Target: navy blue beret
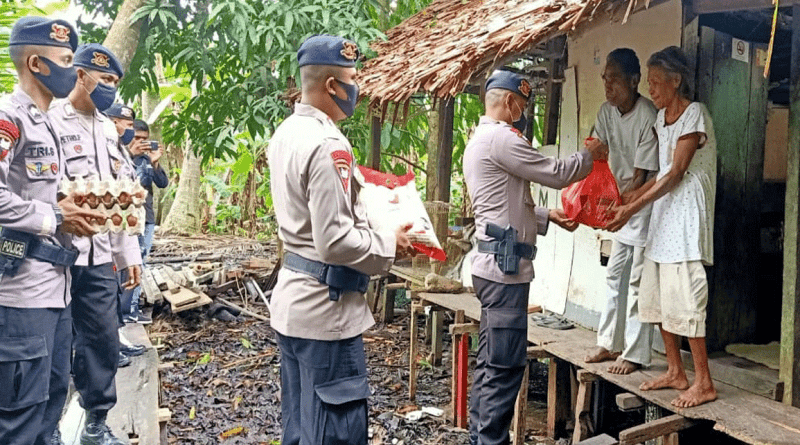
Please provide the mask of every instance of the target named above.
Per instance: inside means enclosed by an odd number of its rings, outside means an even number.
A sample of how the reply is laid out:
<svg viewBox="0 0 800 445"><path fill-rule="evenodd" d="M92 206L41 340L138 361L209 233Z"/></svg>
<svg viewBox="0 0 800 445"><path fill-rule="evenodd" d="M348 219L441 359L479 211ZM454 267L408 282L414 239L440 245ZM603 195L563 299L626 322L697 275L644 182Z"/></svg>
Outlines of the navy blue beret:
<svg viewBox="0 0 800 445"><path fill-rule="evenodd" d="M531 85L524 76L505 70L496 70L489 78L486 83L485 90L488 91L492 89L504 89L518 94L527 100L529 99L532 91Z"/></svg>
<svg viewBox="0 0 800 445"><path fill-rule="evenodd" d="M310 37L303 42L300 47L297 54L299 65L301 67L308 65L328 65L348 67L353 67L360 54L357 45L353 42L338 36L324 35L316 35Z"/></svg>
<svg viewBox="0 0 800 445"><path fill-rule="evenodd" d="M80 45L74 55L74 65L98 71L114 74L121 78L124 74L121 64L111 50L97 43Z"/></svg>
<svg viewBox="0 0 800 445"><path fill-rule="evenodd" d="M118 103L115 103L105 111L104 114L109 117L120 118L122 119L133 120L136 118L136 114L134 110L129 106Z"/></svg>
<svg viewBox="0 0 800 445"><path fill-rule="evenodd" d="M63 47L70 48L74 53L78 44L78 35L74 28L67 22L63 20L53 20L43 17L28 16L21 18L14 24L9 37L9 46L18 45L34 45Z"/></svg>

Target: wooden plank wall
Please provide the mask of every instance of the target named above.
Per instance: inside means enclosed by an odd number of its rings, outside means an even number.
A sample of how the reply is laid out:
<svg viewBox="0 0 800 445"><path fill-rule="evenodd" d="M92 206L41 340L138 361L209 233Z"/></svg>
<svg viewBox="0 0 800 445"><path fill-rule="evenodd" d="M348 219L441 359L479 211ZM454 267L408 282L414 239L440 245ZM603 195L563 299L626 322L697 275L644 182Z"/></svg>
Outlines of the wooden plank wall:
<svg viewBox="0 0 800 445"><path fill-rule="evenodd" d="M780 375L785 384L784 402L800 408L800 269L799 265L800 241L798 234L800 230L800 216L798 212L798 204L800 200L800 5L794 5L792 10L794 19L793 23L791 58L792 62L790 83L791 95L789 126L788 165L786 191L784 255L784 278L781 335L781 358Z"/></svg>
<svg viewBox="0 0 800 445"><path fill-rule="evenodd" d="M760 189L763 179L763 152L766 122L766 83L762 79L763 68L754 62L755 46L751 44L751 61L749 65L731 58L732 44L730 36L706 27L700 27L698 70L698 99L708 105L716 135L718 162L714 240L714 267L709 269L709 297L707 327L708 347L710 351L722 350L728 343L752 341L755 335L759 291L756 279L751 272L757 263L760 249Z"/></svg>

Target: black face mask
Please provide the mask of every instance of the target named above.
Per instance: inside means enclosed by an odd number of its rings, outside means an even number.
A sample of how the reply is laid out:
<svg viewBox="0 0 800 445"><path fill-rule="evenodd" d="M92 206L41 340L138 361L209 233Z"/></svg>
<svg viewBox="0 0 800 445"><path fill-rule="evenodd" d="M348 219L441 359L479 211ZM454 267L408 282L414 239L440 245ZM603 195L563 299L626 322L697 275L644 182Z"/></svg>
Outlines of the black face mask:
<svg viewBox="0 0 800 445"><path fill-rule="evenodd" d="M336 94L331 94L331 96L337 105L347 117L353 116L358 99L360 90L358 84L348 84L334 78L334 79L345 91L347 95L347 99L340 99Z"/></svg>
<svg viewBox="0 0 800 445"><path fill-rule="evenodd" d="M513 121L512 126L514 128L521 132L524 135L527 129L528 121L523 110L520 116L517 120Z"/></svg>
<svg viewBox="0 0 800 445"><path fill-rule="evenodd" d="M66 68L62 67L49 59L39 55L39 59L50 69L50 74L46 76L41 73L31 71L35 78L39 80L51 93L56 98L66 98L75 86L77 79L77 72L74 66Z"/></svg>

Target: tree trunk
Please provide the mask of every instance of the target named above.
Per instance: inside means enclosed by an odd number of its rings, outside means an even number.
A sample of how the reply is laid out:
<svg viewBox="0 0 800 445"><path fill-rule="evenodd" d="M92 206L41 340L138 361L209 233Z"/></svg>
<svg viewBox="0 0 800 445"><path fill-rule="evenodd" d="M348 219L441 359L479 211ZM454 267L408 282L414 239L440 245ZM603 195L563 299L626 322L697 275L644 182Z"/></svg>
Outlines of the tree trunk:
<svg viewBox="0 0 800 445"><path fill-rule="evenodd" d="M120 62L124 71L127 71L136 52L138 46L142 24L141 20L134 23L130 23L130 19L134 13L146 3L146 0L124 0L110 29L103 44L113 52Z"/></svg>
<svg viewBox="0 0 800 445"><path fill-rule="evenodd" d="M184 150L184 155L180 178L174 202L168 214L162 224L164 230L181 233L195 234L200 230L202 223L202 211L201 176L201 169L202 157L196 155L188 144Z"/></svg>

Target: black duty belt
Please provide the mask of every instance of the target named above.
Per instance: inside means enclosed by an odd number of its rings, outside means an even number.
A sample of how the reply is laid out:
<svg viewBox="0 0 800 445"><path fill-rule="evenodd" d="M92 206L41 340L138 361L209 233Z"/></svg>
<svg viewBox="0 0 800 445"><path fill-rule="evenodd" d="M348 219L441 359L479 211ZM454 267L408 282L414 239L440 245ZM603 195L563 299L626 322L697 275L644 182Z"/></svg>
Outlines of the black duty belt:
<svg viewBox="0 0 800 445"><path fill-rule="evenodd" d="M25 257L63 267L70 267L76 262L79 254L77 250L65 248L45 241L39 236L24 232L3 228L0 232L0 275L14 276Z"/></svg>
<svg viewBox="0 0 800 445"><path fill-rule="evenodd" d="M535 259L537 248L531 245L523 243L514 243L514 251L517 256L531 260ZM501 241L478 241L478 251L482 253L499 254L501 250Z"/></svg>
<svg viewBox="0 0 800 445"><path fill-rule="evenodd" d="M367 290L370 279L369 275L364 274L347 267L331 265L316 261L310 260L296 254L287 251L284 258L283 267L296 272L306 274L316 279L321 283L329 286L329 297L331 301L338 301L342 293L346 291L354 291L364 294Z"/></svg>

